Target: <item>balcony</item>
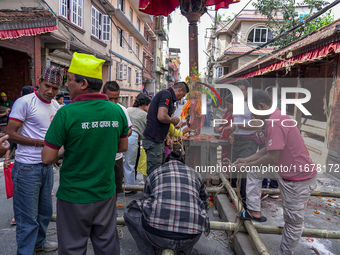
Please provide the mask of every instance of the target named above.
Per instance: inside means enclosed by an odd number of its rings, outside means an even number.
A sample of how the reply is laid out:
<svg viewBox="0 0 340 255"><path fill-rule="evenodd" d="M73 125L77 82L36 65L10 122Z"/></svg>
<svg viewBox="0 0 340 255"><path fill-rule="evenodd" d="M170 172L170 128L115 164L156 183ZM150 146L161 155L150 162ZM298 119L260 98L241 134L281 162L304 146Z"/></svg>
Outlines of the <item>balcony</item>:
<svg viewBox="0 0 340 255"><path fill-rule="evenodd" d="M162 41L168 41L168 36L165 30L166 29L158 29L160 30L155 30L155 32L159 37Z"/></svg>
<svg viewBox="0 0 340 255"><path fill-rule="evenodd" d="M122 25L126 27L126 28L136 39L136 40L140 42L141 44L146 45L148 44L148 42L144 37L131 22L127 16L119 9L116 9L115 13L115 17L120 21Z"/></svg>

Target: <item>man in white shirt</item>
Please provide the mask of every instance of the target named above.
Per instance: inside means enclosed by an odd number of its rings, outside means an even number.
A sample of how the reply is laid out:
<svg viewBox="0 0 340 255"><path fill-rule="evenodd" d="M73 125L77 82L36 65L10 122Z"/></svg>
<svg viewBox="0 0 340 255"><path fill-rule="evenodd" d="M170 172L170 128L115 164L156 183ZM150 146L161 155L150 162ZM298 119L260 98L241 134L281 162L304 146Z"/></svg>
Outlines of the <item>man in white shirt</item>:
<svg viewBox="0 0 340 255"><path fill-rule="evenodd" d="M17 250L17 254L33 254L38 251L52 251L58 248L57 243L46 241L46 231L52 215L53 211L51 194L54 180L53 169L52 165L46 165L42 163L41 156L45 135L54 116L59 108L59 104L53 99L58 92L63 80L63 69L49 65L45 70L37 91L16 100L10 113L7 131L11 142L17 143L17 147L14 166L12 170L13 188L13 202L14 214L17 225L16 230Z"/></svg>
<svg viewBox="0 0 340 255"><path fill-rule="evenodd" d="M120 87L116 81L109 81L107 82L106 82L103 88L103 93L107 95L109 97L109 101L110 101L117 104L121 107L125 114L127 118L129 129L128 136L130 136L132 132L131 127L132 127L132 123L127 112L127 110L125 107L118 103L119 99L120 91ZM124 174L124 170L123 153L117 153L116 155L115 172L116 194L117 197L118 193L122 193L123 191L122 185L123 181ZM127 192L127 194L132 192L130 191L131 192Z"/></svg>

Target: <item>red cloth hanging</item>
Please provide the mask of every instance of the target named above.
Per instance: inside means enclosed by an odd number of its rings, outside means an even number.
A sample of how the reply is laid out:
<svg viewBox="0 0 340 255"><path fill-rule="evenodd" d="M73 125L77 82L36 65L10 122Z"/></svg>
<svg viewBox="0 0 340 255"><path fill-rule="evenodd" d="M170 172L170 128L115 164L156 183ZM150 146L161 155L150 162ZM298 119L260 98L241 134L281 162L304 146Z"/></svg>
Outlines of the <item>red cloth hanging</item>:
<svg viewBox="0 0 340 255"><path fill-rule="evenodd" d="M22 29L3 30L0 30L0 38L1 40L6 39L10 39L17 38L23 36L33 36L37 34L40 34L49 32L57 30L57 26L47 26L45 27L28 28Z"/></svg>
<svg viewBox="0 0 340 255"><path fill-rule="evenodd" d="M167 16L179 5L179 1L177 0L166 0L168 1L160 0L139 0L139 11L152 15L156 15L156 16L160 15ZM209 6L216 5L215 10L217 10L221 8L229 8L230 4L239 2L241 0L208 0L205 6ZM198 1L202 1L200 0L195 0Z"/></svg>

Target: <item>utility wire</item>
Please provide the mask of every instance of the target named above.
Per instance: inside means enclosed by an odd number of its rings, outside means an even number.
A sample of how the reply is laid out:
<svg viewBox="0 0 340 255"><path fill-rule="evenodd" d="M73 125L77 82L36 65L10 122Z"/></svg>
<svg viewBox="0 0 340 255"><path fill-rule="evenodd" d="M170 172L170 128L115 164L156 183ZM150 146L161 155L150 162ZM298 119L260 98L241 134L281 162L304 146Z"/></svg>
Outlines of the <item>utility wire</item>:
<svg viewBox="0 0 340 255"><path fill-rule="evenodd" d="M229 62L233 60L237 59L250 54L253 52L263 48L267 46L281 38L287 35L295 30L300 27L304 25L318 17L336 5L340 3L340 0L337 0L335 1L309 17L300 22L295 26L291 28L283 33L272 39L266 43L251 50L247 52L225 61L223 62Z"/></svg>

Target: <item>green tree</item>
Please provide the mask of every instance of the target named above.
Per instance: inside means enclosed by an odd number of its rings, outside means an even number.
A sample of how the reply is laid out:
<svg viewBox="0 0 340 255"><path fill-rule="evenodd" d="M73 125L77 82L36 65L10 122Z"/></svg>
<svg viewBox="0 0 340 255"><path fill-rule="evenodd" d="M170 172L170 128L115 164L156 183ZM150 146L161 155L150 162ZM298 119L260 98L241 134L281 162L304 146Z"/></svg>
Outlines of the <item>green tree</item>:
<svg viewBox="0 0 340 255"><path fill-rule="evenodd" d="M257 0L257 2L253 3L254 7L257 9L260 14L267 16L268 20L267 24L268 28L272 31L274 37L278 36L291 28L295 26L304 19L308 18L316 12L322 9L325 5L330 4L326 1L320 0L304 0L300 1L292 0ZM317 29L334 21L334 17L329 12L309 22L305 25L300 27L290 34L279 39L271 45L278 48L285 46L290 43L304 36ZM309 12L306 16L300 17L296 10L297 6L308 6ZM277 18L278 14L283 16L283 21L278 21Z"/></svg>

